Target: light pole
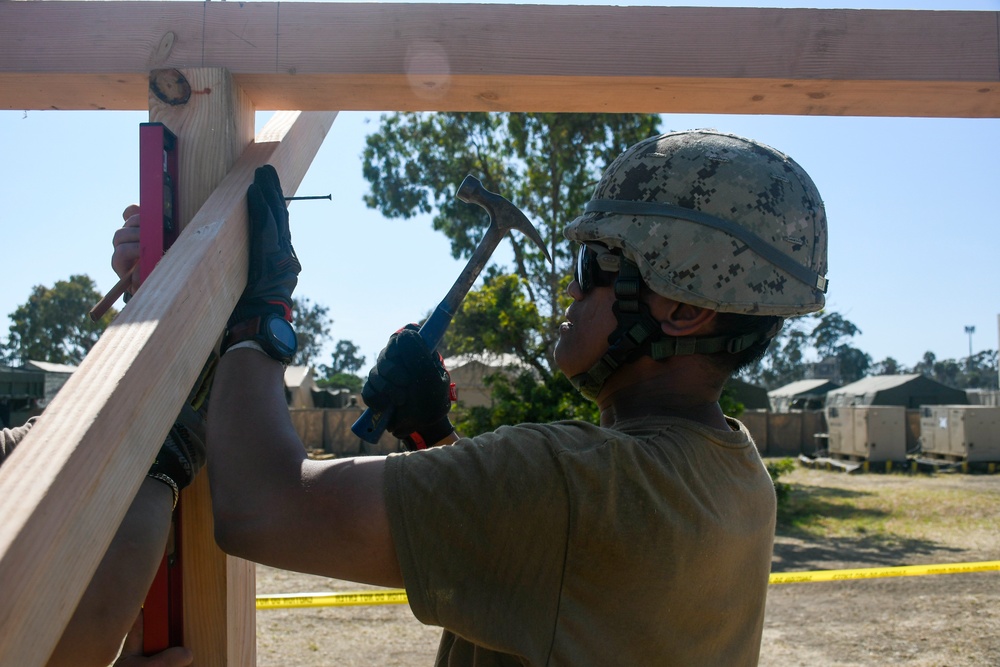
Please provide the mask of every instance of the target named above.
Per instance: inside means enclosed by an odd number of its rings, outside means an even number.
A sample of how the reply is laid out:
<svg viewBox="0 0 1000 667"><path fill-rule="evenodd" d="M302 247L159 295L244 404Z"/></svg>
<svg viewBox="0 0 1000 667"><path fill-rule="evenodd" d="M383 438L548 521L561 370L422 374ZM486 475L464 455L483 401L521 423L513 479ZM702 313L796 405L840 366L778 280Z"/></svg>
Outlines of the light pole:
<svg viewBox="0 0 1000 667"><path fill-rule="evenodd" d="M965 333L969 336L969 362L971 365L972 351L972 336L975 332L975 326L964 326Z"/></svg>

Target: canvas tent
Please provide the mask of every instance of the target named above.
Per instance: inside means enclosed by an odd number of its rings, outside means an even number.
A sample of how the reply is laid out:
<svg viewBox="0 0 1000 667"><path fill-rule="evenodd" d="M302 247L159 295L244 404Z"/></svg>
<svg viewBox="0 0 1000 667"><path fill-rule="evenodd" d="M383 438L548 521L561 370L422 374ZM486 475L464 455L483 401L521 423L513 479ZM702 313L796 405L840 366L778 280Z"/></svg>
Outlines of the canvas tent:
<svg viewBox="0 0 1000 667"><path fill-rule="evenodd" d="M841 386L831 380L823 379L806 379L793 382L768 392L767 393L771 411L784 413L793 410L819 410L823 408L827 393Z"/></svg>
<svg viewBox="0 0 1000 667"><path fill-rule="evenodd" d="M870 376L827 393L826 407L882 405L894 405L917 410L921 405L968 404L966 393L962 390L952 388L919 374Z"/></svg>
<svg viewBox="0 0 1000 667"><path fill-rule="evenodd" d="M769 410L769 405L767 392L765 388L734 378L732 378L726 383L725 388L735 400L742 404L746 410Z"/></svg>

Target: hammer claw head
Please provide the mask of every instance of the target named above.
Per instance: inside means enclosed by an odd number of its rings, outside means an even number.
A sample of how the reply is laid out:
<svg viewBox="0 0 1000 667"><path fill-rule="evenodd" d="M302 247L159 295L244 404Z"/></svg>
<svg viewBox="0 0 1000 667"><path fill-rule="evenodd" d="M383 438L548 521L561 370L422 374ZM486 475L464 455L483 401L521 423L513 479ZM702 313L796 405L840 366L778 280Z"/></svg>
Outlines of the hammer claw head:
<svg viewBox="0 0 1000 667"><path fill-rule="evenodd" d="M464 178L456 194L456 198L467 203L478 203L477 199L479 191L487 192L483 187L480 180L470 174Z"/></svg>
<svg viewBox="0 0 1000 667"><path fill-rule="evenodd" d="M511 230L519 230L536 244L551 264L552 260L540 234L519 208L508 200L500 195L487 190L478 179L471 175L466 175L456 194L457 198L464 202L478 205L486 210L490 216L490 228L496 228L502 236Z"/></svg>
<svg viewBox="0 0 1000 667"><path fill-rule="evenodd" d="M537 247L541 250L547 261L551 264L553 261L540 234L537 230L523 214L521 214L524 224L514 228L519 230L535 243Z"/></svg>

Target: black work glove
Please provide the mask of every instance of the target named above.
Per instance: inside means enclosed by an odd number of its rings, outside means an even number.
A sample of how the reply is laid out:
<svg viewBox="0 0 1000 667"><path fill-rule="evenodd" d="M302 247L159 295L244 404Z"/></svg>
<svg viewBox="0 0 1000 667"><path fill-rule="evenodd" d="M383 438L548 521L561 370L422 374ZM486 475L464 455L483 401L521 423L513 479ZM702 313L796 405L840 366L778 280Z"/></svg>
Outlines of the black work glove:
<svg viewBox="0 0 1000 667"><path fill-rule="evenodd" d="M253 184L248 187L247 195L250 237L248 278L246 287L229 319L228 326L269 313L276 313L291 321L292 295L301 267L291 243L287 208L277 173L271 165L265 165L256 170Z"/></svg>
<svg viewBox="0 0 1000 667"><path fill-rule="evenodd" d="M219 360L219 341L213 349L192 389L173 426L168 433L147 476L152 477L170 486L174 494L174 507L180 491L191 483L206 462L206 418L208 410L208 401L216 367Z"/></svg>
<svg viewBox="0 0 1000 667"><path fill-rule="evenodd" d="M455 430L448 417L454 395L454 386L439 354L429 349L418 333L417 325L410 324L393 334L379 355L375 366L370 372L362 391L362 396L367 406L377 413L392 409L386 428L396 437L402 440L410 450L423 449L440 441Z"/></svg>
<svg viewBox="0 0 1000 667"><path fill-rule="evenodd" d="M206 459L204 410L197 411L188 404L185 404L165 439L147 476L157 479L169 485L175 493L174 504L176 505L176 494L191 483L204 465Z"/></svg>

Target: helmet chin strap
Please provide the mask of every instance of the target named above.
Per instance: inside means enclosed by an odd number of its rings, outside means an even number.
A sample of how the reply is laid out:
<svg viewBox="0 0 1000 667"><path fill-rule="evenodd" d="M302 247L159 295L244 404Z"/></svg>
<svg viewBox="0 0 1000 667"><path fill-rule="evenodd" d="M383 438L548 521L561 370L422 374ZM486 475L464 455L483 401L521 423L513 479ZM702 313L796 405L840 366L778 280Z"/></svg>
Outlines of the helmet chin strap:
<svg viewBox="0 0 1000 667"><path fill-rule="evenodd" d="M668 336L662 332L661 325L651 314L648 306L639 299L640 290L643 283L637 266L622 256L618 276L614 285L616 300L612 308L619 325L608 337L609 348L598 362L587 371L570 378L573 385L588 399L595 400L608 378L621 366L647 355L658 361L674 356L723 352L737 353L760 341L773 337L776 332L755 332L739 336L685 337Z"/></svg>

